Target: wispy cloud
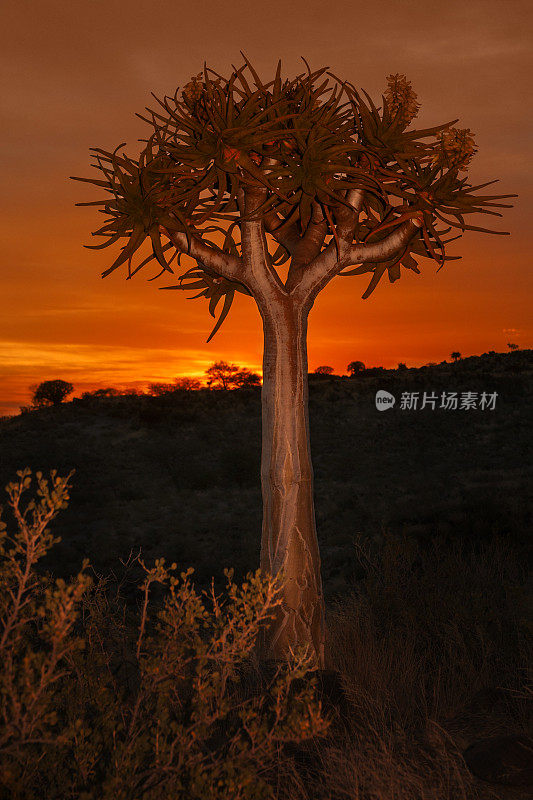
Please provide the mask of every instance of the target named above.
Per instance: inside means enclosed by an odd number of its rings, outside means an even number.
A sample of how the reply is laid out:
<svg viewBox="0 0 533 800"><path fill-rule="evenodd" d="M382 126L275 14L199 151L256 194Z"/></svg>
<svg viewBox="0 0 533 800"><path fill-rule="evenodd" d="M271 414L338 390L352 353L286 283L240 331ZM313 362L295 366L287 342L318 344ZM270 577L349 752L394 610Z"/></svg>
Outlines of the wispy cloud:
<svg viewBox="0 0 533 800"><path fill-rule="evenodd" d="M151 364L154 371L163 364L167 365L166 372L168 372L171 364L204 363L209 363L201 351L180 349L178 353L174 349L151 348L88 344L77 344L33 343L10 341L2 341L0 345L0 371L15 367L22 370L37 368L60 368L66 372L80 373L89 370L96 373L108 373L114 375L118 373L130 372L132 368L138 369L140 365Z"/></svg>

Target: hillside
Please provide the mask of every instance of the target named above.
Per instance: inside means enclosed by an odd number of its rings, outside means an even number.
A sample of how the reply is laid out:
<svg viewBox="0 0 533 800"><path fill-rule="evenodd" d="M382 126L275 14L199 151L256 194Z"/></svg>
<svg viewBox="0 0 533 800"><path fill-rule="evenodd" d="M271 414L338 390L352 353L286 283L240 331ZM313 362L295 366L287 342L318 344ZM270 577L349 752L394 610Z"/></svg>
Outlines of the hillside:
<svg viewBox="0 0 533 800"><path fill-rule="evenodd" d="M532 350L467 358L456 363L402 370L367 370L356 377L310 376L310 427L315 480L316 514L327 596L341 592L354 577L353 538L357 534L380 541L384 536L402 534L424 540L436 536L477 540L500 534L520 548L525 547L531 526L530 398L533 372ZM236 578L258 565L261 523L260 460L261 432L260 388L232 391L178 392L161 397L125 396L96 401L76 399L57 408L34 411L0 421L0 479L2 488L24 467L63 475L74 469L70 507L55 520L54 533L63 537L43 565L62 577L75 573L86 555L98 573L120 570L119 558L126 559L131 548L149 560L163 556L185 568L193 565L198 583L221 579L223 566L234 566ZM443 392L498 392L495 410L400 409L401 392L425 392ZM379 388L395 394L396 406L382 413L376 409L374 397Z"/></svg>

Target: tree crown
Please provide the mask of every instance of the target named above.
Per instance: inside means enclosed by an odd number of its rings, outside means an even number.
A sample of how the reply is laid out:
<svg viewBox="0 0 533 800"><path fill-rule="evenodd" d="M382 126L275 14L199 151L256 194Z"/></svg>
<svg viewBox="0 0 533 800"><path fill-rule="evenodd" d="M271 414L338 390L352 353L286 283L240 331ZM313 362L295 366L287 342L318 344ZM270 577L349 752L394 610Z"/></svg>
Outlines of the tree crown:
<svg viewBox="0 0 533 800"><path fill-rule="evenodd" d="M361 361L358 360L350 362L347 366L347 371L352 375L362 371L365 369L365 364Z"/></svg>
<svg viewBox="0 0 533 800"><path fill-rule="evenodd" d="M73 392L73 385L61 379L55 379L42 382L35 388L32 387L33 394L32 401L34 405L39 406L59 405L67 396Z"/></svg>
<svg viewBox="0 0 533 800"><path fill-rule="evenodd" d="M408 129L420 107L415 93L405 75L391 75L379 109L363 89L360 94L352 83L338 79L326 66L313 72L305 60L307 72L282 81L280 61L272 81L264 83L243 53L245 63L226 79L207 66L184 87L180 95L156 100L163 111L147 109L152 119L136 114L154 129L137 161L119 152L125 142L111 152L92 147L104 180L72 177L102 187L112 198L78 205L103 205L109 221L92 235L109 237L106 243L86 247L100 250L124 238L129 240L103 277L127 262L129 278L154 258L163 272L173 273L172 260L187 252L198 264L181 275L179 285L160 288L201 290L194 296L207 298L211 315L224 297L224 304L211 338L229 311L235 292L254 294L238 269L243 254L242 227L245 222L259 222L278 244L268 266L271 271L290 260L289 273L283 288L293 292L307 267L334 243L337 259L330 276L372 273L364 298L369 297L386 271L391 282L399 279L401 266L419 273L417 257L431 258L440 265L456 256L447 256L445 246L468 230L503 233L469 224L464 217L476 213L502 216L491 207L511 207L494 201L517 195L477 195L473 192L497 181L472 186L463 175L477 149L471 131L452 127L456 120L421 130ZM390 252L382 246L411 219L415 224L403 245ZM132 270L132 258L146 239L151 239L152 253ZM209 239L208 233L223 237L221 245ZM441 238L453 229L460 233L450 239ZM177 248L169 262L164 253L173 247ZM161 234L172 240L162 245ZM354 240L360 247L348 251ZM245 202L254 195L258 202Z"/></svg>

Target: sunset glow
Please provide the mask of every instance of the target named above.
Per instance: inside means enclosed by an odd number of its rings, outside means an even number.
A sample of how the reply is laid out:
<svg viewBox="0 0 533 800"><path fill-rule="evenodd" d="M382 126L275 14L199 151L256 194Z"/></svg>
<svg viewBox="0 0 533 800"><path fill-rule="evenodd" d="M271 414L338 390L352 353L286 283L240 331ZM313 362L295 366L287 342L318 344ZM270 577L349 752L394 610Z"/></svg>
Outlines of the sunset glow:
<svg viewBox="0 0 533 800"><path fill-rule="evenodd" d="M210 364L221 359L261 373L263 339L259 314L251 298L237 295L227 320L209 344L205 342L214 324L204 299L187 301L193 293L160 291L195 263L185 257L175 275L147 282L158 271L151 262L129 282L125 266L102 281L100 275L118 255L119 244L97 251L82 248L105 220L94 207L74 207L75 202L103 199L94 187L67 179L70 174L94 177L89 147L112 148L126 140L126 153L136 157L150 128L133 114L158 106L149 93L172 94L206 63L225 75L240 58L239 49L245 49L265 80L272 79L278 57L285 77L302 72L301 52L315 68L326 65L336 74L367 90L378 105L388 72L404 72L413 83L422 109L414 127L420 128L454 119L474 132L479 149L468 175L472 185L499 178L486 192L519 194L501 218L477 216L472 223L511 232L508 237L469 232L448 247L449 254L463 256L437 272L434 262L421 258L421 275L405 272L395 285L384 279L369 300L361 300L368 277L337 277L318 298L309 320L308 355L310 370L327 363L340 375L354 358L370 366L395 367L400 361L412 366L449 359L453 349L467 355L506 350L508 341L531 347L528 183L527 127L528 51L523 15L494 0L466 8L457 2L417 4L416 25L410 4L379 2L363 12L347 4L333 38L327 35L333 21L322 19L319 4L297 1L277 35L264 39L253 22L258 11L252 2L228 27L224 10L214 2L186 8L188 31L203 31L197 48L176 48L173 30L184 22L182 12L168 4L168 26L147 32L141 22L141 4L109 5L104 28L96 28L90 5L49 2L35 8L30 26L23 6L9 4L4 42L4 184L9 187L2 215L0 354L0 415L14 414L31 400L30 386L59 377L74 384L74 397L88 390L110 386L143 389L150 383L186 376L202 379ZM145 243L133 263L138 264L151 251ZM368 31L353 49L353 30ZM276 18L283 5L276 1L268 12Z"/></svg>

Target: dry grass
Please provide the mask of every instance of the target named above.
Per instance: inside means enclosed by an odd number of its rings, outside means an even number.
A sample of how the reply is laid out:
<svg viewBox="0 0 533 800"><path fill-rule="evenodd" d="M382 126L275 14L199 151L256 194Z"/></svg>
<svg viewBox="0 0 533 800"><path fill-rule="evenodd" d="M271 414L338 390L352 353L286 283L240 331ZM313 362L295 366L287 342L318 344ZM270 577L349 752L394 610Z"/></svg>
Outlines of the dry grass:
<svg viewBox="0 0 533 800"><path fill-rule="evenodd" d="M53 478L51 487L39 476L39 499L25 506L20 499L31 483L27 470L9 487L10 502L18 530L10 536L0 522L0 799L161 800L166 797L205 800L508 800L528 795L481 783L469 773L461 754L470 742L488 735L531 733L531 687L525 667L531 660L531 624L527 570L520 553L500 536L469 548L437 538L423 545L410 537L388 536L382 544L359 535L354 541L355 580L350 593L328 605L327 673L317 674L303 656L286 670L256 661L253 643L262 621L277 601L274 587L251 575L239 589L228 572L226 599L198 596L186 570L177 581L162 558L150 569L138 558L144 573L137 613L122 600L120 583L112 593L106 577L93 584L83 572L67 583L38 574L34 567L56 541L46 528L69 498L67 479Z"/></svg>
<svg viewBox="0 0 533 800"><path fill-rule="evenodd" d="M484 784L469 773L461 754L467 744L488 734L531 733L531 694L524 668L531 662L531 638L527 613L526 570L503 540L496 539L472 552L436 541L423 550L410 540L389 540L381 550L356 540L356 554L365 577L349 597L333 604L328 613L329 667L340 674L348 708L325 741L305 747L320 776L302 797L315 800L473 800L528 796L517 791Z"/></svg>

